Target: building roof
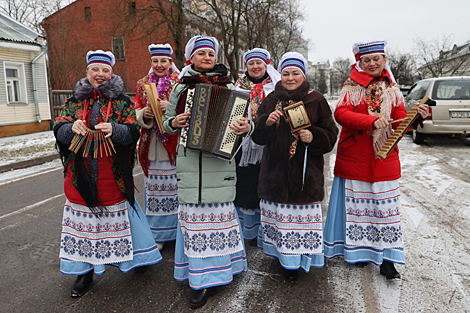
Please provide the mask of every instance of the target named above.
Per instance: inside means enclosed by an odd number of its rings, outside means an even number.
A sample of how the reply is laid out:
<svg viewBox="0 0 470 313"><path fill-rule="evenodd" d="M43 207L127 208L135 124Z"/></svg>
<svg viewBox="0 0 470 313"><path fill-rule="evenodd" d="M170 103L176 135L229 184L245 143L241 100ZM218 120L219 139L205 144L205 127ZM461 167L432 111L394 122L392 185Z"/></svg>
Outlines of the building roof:
<svg viewBox="0 0 470 313"><path fill-rule="evenodd" d="M37 38L42 36L40 34L32 30L5 14L0 12L0 40L3 40L17 42L31 43L38 44Z"/></svg>
<svg viewBox="0 0 470 313"><path fill-rule="evenodd" d="M454 45L451 50L445 51L441 51L441 52L439 57L445 59L451 59L464 56L470 54L470 41L467 42L460 45L454 44Z"/></svg>

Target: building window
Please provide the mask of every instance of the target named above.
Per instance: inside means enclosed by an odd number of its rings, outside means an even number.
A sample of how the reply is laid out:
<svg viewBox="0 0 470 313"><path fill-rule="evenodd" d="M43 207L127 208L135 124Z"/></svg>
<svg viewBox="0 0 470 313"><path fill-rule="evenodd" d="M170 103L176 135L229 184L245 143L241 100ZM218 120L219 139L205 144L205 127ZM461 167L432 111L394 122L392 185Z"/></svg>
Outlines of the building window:
<svg viewBox="0 0 470 313"><path fill-rule="evenodd" d="M26 97L25 78L23 64L12 64L4 63L5 73L5 78L6 84L7 98L8 104L13 104L26 103L27 100Z"/></svg>
<svg viewBox="0 0 470 313"><path fill-rule="evenodd" d="M136 12L136 3L134 2L129 2L129 15L131 16L135 16Z"/></svg>
<svg viewBox="0 0 470 313"><path fill-rule="evenodd" d="M85 7L85 21L91 21L91 7Z"/></svg>
<svg viewBox="0 0 470 313"><path fill-rule="evenodd" d="M125 60L125 54L124 39L121 37L117 37L119 38L114 38L112 39L113 53L115 57L116 61L123 60Z"/></svg>

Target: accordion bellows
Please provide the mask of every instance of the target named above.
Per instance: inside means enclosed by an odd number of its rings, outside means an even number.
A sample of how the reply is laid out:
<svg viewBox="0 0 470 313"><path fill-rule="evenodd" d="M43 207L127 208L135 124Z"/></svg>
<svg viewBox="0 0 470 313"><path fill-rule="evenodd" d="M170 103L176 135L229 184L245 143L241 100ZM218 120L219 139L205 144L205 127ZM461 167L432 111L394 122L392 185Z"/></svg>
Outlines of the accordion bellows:
<svg viewBox="0 0 470 313"><path fill-rule="evenodd" d="M244 92L233 90L223 87L207 84L196 84L195 89L189 89L184 112L191 113L188 127L181 130L180 141L179 143L185 147L209 152L218 157L229 160L233 158L237 148L237 135L228 127L239 119L245 116L249 103L249 94Z"/></svg>

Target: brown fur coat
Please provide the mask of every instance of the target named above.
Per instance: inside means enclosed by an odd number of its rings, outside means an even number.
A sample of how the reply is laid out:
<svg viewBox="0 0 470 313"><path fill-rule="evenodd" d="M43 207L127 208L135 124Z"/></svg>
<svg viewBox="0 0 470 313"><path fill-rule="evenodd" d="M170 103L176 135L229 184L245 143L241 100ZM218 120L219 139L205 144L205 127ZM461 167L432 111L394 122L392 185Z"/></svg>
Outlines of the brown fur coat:
<svg viewBox="0 0 470 313"><path fill-rule="evenodd" d="M278 203L305 204L321 201L324 197L323 154L330 152L333 148L337 138L338 130L334 121L327 101L319 92L311 90L308 81L304 81L302 85L292 92L288 91L278 82L274 91L264 100L259 109L253 139L255 143L265 145L258 185L258 194L261 199ZM289 150L294 138L291 133L289 125L282 116L279 125L275 124L269 127L265 123L270 113L274 111L277 103L282 100L282 107L288 106L289 100L303 101L312 125L308 129L313 133L313 140L308 147L304 190L302 192L302 177L304 161L305 147L302 141L298 140L296 153L289 161Z"/></svg>

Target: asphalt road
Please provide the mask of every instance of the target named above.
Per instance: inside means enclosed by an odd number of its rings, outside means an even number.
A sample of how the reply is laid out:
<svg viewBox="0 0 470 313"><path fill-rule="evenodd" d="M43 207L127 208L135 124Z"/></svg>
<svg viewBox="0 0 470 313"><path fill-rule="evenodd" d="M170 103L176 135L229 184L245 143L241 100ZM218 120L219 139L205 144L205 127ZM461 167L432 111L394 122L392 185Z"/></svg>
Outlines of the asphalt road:
<svg viewBox="0 0 470 313"><path fill-rule="evenodd" d="M0 288L0 312L188 312L193 311L188 307L191 290L186 282L178 282L173 279L174 245L168 243L162 251L163 261L158 264L123 273L111 266L107 267L104 275L95 276L93 286L89 292L79 299L73 299L68 295L76 276L65 276L59 272L59 246L62 212L65 201L62 171L58 170L5 185L0 188L0 234L2 239L0 243L1 259L0 276L2 281ZM311 270L309 274L302 272L297 282L291 283L285 278L277 260L265 256L260 249L247 245L250 272L235 276L234 283L220 287L204 308L198 311L213 312L310 312L313 306L321 312L326 311L333 306L332 292L327 288L327 268ZM135 178L136 187L143 186L143 173L137 167ZM141 192L137 194L139 203L143 203L143 187L140 187Z"/></svg>
<svg viewBox="0 0 470 313"><path fill-rule="evenodd" d="M469 141L443 138L432 139L422 146L415 145L406 137L400 144L403 173L401 184L403 207L402 219L405 237L406 266L397 266L403 277L403 281L387 282L379 275L377 266L361 268L346 264L339 258L325 262L325 268L313 269L308 273L301 272L298 280L294 283L287 280L277 260L266 256L259 248L246 245L249 272L236 276L231 284L217 288L217 292L202 309L194 311L188 307L191 290L186 282L178 282L173 279L174 245L168 243L162 252L163 262L123 274L113 267L107 267L104 275L96 276L91 290L79 299L68 296L76 276L65 276L59 272L59 246L62 212L65 199L63 192L63 177L60 169L0 186L0 312L375 312L470 312L470 272L469 243L470 202L468 194L470 183L470 166ZM330 193L334 152L325 161L326 195ZM143 204L143 174L138 167L135 171L135 183L141 192L137 194L138 201ZM327 198L323 208L326 218Z"/></svg>

